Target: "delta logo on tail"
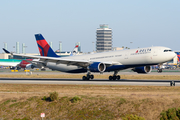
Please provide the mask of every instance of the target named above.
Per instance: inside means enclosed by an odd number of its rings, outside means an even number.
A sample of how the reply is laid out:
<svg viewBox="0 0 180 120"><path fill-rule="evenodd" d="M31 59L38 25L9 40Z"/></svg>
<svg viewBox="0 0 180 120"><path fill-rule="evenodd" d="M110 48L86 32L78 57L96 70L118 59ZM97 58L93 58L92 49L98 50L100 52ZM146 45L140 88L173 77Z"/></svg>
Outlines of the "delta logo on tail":
<svg viewBox="0 0 180 120"><path fill-rule="evenodd" d="M44 38L41 34L35 34L35 36L39 50L39 51L41 55L41 56L56 57L60 57L57 55L56 54L52 49Z"/></svg>

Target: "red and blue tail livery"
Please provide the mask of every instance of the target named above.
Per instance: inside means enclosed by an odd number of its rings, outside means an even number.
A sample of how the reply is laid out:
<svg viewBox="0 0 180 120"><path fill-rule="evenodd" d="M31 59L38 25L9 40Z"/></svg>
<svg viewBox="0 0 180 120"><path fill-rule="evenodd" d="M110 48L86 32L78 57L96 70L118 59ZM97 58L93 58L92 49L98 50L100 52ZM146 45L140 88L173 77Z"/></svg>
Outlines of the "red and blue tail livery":
<svg viewBox="0 0 180 120"><path fill-rule="evenodd" d="M35 36L39 50L39 51L41 55L42 56L55 57L59 57L52 49L44 38L41 34L35 34Z"/></svg>
<svg viewBox="0 0 180 120"><path fill-rule="evenodd" d="M175 52L177 55L178 62L180 62L180 53L179 52Z"/></svg>

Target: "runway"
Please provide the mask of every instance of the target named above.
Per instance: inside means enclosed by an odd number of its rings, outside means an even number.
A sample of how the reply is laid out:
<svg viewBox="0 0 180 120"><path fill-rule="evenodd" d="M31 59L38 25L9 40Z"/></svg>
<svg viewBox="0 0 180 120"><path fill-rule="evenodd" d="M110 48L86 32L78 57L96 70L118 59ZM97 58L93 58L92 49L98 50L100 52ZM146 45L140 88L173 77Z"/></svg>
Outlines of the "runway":
<svg viewBox="0 0 180 120"><path fill-rule="evenodd" d="M173 83L175 83L175 86L180 86L180 80L173 80L175 81L169 80L128 80L124 79L117 81L110 81L106 79L97 79L86 81L84 81L80 79L52 79L38 78L0 78L0 83L17 84L59 84L76 85L131 85L148 86L173 86L172 82Z"/></svg>
<svg viewBox="0 0 180 120"><path fill-rule="evenodd" d="M136 80L130 79L132 80L126 79L122 79L118 81L110 81L107 79L97 79L86 81L81 80L83 79L73 79L55 78L50 78L52 79L46 78L0 78L0 83L17 84L61 84L78 85L131 85L148 86L170 86L172 81L176 82L175 83L175 86L180 86L180 80ZM149 73L149 75L178 75L180 74L180 70L179 69L177 70L165 71L161 73L153 72ZM33 74L37 74L41 75L46 74L50 74L54 75L59 74L68 74L66 73L59 72L53 71L55 72L33 72ZM124 72L119 72L120 74L127 75L135 75L139 74L135 72L123 71ZM27 73L19 72L16 73L8 72L8 70L5 72L0 72L0 74L12 74L16 75L19 74L25 74ZM112 72L108 73L104 73L107 74L111 75L114 73ZM93 73L96 74L98 73ZM82 76L84 75L83 73Z"/></svg>

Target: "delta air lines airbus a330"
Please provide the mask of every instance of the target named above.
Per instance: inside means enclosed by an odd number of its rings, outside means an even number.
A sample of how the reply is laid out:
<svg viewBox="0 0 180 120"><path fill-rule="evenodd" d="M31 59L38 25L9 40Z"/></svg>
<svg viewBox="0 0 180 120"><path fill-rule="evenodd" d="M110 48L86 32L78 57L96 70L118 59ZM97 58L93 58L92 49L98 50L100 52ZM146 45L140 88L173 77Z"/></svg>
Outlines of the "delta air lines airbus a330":
<svg viewBox="0 0 180 120"><path fill-rule="evenodd" d="M114 72L113 76L109 76L109 80L120 80L120 76L116 74L121 70L123 70L129 68L133 68L134 71L138 73L150 73L152 69L151 65L155 65L169 61L173 59L176 55L170 48L157 46L156 47L152 47L142 48L123 50L117 51L112 51L99 53L89 54L79 55L64 57L57 57L57 55L51 56L53 57L38 56L34 56L19 54L12 53L12 55L21 56L31 58L39 59L39 61L38 62L43 64L44 66L54 70L56 70L69 73L80 73L87 72L87 75L82 77L83 80L89 80L94 78L94 77L91 72L99 72L99 73L115 71ZM44 37L40 34L35 34L36 38L40 52L44 54L55 54L53 50L49 47L46 46Z"/></svg>

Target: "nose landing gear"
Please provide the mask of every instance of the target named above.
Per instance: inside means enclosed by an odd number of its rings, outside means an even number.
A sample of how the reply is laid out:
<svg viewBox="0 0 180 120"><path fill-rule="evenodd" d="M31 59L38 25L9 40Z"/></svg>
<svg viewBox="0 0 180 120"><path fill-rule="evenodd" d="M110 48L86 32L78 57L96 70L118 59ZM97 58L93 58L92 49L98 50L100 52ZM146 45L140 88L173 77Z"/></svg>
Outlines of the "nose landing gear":
<svg viewBox="0 0 180 120"><path fill-rule="evenodd" d="M157 72L159 73L163 72L162 71L161 67L160 69L158 68Z"/></svg>
<svg viewBox="0 0 180 120"><path fill-rule="evenodd" d="M162 64L158 64L158 68L157 71L158 73L162 73Z"/></svg>

